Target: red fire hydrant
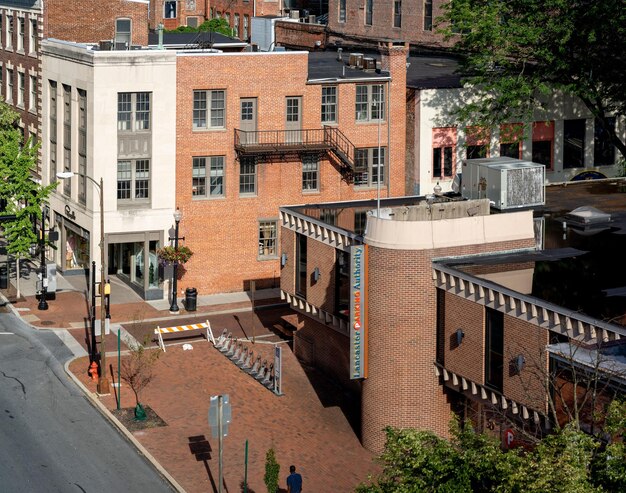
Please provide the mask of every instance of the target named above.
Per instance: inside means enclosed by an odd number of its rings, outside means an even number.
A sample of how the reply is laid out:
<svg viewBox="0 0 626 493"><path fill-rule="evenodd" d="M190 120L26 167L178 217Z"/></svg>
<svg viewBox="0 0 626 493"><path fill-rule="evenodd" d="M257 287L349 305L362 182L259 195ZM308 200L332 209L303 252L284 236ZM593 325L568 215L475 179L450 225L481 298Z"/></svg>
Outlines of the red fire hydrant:
<svg viewBox="0 0 626 493"><path fill-rule="evenodd" d="M93 381L97 381L98 379L98 366L96 362L94 360L91 364L89 369L88 372L90 374Z"/></svg>

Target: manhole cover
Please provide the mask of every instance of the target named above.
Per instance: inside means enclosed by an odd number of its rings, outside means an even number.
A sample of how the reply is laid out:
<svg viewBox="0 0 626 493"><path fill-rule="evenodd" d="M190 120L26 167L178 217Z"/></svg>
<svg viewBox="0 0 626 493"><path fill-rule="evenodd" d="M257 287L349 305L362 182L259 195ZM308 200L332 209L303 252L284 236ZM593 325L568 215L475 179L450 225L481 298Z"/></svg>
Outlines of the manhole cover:
<svg viewBox="0 0 626 493"><path fill-rule="evenodd" d="M46 326L54 325L57 322L51 321L47 320L49 321L40 321L41 325Z"/></svg>

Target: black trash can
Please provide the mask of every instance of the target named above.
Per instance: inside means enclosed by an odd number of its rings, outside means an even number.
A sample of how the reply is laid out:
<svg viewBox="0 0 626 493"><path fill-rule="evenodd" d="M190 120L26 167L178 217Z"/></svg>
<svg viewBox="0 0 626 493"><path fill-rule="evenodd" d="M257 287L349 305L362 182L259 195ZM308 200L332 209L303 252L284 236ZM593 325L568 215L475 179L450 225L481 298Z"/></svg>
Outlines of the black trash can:
<svg viewBox="0 0 626 493"><path fill-rule="evenodd" d="M8 270L7 266L0 266L0 289L8 289Z"/></svg>
<svg viewBox="0 0 626 493"><path fill-rule="evenodd" d="M185 291L185 307L187 311L196 311L197 303L197 292L196 288L187 288Z"/></svg>

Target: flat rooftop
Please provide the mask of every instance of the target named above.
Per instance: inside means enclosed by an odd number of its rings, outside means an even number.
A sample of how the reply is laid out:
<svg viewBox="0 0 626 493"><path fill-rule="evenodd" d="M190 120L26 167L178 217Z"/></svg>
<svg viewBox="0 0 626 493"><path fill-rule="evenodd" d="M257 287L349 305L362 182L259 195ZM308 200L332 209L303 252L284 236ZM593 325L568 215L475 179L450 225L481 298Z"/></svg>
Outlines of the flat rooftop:
<svg viewBox="0 0 626 493"><path fill-rule="evenodd" d="M458 270L488 279L503 286L609 323L626 327L626 179L571 182L546 187L546 206L533 209L543 249L533 252L486 255L447 260L445 264ZM377 208L377 200L366 200L293 206L285 207L291 211L360 237L364 234L366 213ZM460 198L445 194L441 197L405 197L380 200L381 216L401 210L409 210L429 201L452 201ZM597 224L587 228L565 221L565 214L581 206L591 206L611 215L611 222L604 224Z"/></svg>

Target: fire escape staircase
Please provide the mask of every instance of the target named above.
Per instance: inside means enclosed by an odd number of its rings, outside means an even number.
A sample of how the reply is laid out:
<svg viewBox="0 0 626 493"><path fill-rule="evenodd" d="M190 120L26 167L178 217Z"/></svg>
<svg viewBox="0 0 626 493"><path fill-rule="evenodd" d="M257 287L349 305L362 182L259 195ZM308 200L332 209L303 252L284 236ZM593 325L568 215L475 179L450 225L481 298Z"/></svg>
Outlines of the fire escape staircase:
<svg viewBox="0 0 626 493"><path fill-rule="evenodd" d="M342 174L346 180L352 181L355 169L355 146L337 127L325 127L318 129L310 129L263 131L248 131L235 129L234 146L239 159L247 157L254 157L258 159L270 159L274 157L284 157L288 155L299 155L318 152L325 154L338 165Z"/></svg>

